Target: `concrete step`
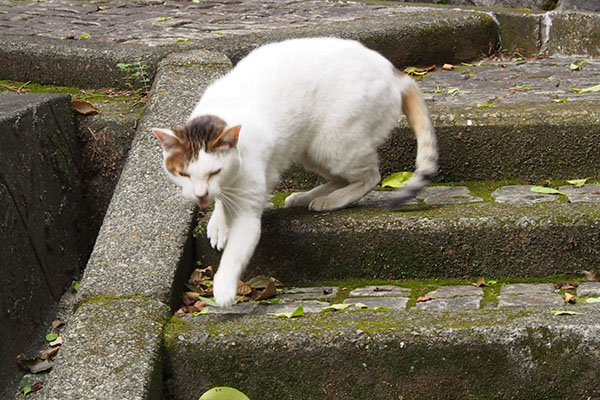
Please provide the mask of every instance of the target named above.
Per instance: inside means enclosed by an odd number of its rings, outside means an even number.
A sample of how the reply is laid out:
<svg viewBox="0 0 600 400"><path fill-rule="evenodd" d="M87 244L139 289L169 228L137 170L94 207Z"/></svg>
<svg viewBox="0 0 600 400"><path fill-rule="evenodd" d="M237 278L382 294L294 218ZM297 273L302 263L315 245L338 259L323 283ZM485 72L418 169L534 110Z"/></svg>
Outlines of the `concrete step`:
<svg viewBox="0 0 600 400"><path fill-rule="evenodd" d="M269 399L420 399L485 399L554 398L567 399L598 398L600 358L595 350L600 343L600 308L597 304L565 305L559 295L552 292L552 285L513 285L502 288L503 296L513 299L530 296L541 300L537 306L471 310L459 306L452 310L418 309L376 311L372 305L385 304L384 297L372 297L369 309L350 311L323 311L309 301L270 305L255 305L256 313L247 313L248 303L233 305L231 314L186 316L180 319L174 318L165 330L165 353L168 390L175 400L196 399L205 391L214 386L233 386L252 398ZM281 318L266 313L294 309L298 304L305 304L305 310L312 311L293 319ZM442 301L443 293L456 292L456 287L442 287L433 292L439 299L417 304L424 305ZM541 304L545 296L555 296L557 302L551 306ZM472 286L459 287L466 293L481 290ZM446 303L466 299L459 297L445 298ZM363 298L351 298L350 302L367 301Z"/></svg>
<svg viewBox="0 0 600 400"><path fill-rule="evenodd" d="M561 188L571 199L561 195L537 194L530 191L530 186L505 186L489 183L472 186L471 193L467 187L429 187L420 196L420 200L406 206L398 212L382 209L380 202L394 193L388 192L374 192L352 208L329 213L316 214L303 208L277 208L264 212L261 241L248 268L247 275L272 275L285 282L309 282L313 280L334 280L352 277L390 279L446 277L458 278L478 276L536 277L566 274L576 274L597 264L600 253L599 185L586 185L583 189ZM208 217L200 221L196 245L196 255L204 264L217 266L220 255L210 247L204 233ZM587 190L587 197L576 194L577 190ZM280 202L285 194L277 197Z"/></svg>

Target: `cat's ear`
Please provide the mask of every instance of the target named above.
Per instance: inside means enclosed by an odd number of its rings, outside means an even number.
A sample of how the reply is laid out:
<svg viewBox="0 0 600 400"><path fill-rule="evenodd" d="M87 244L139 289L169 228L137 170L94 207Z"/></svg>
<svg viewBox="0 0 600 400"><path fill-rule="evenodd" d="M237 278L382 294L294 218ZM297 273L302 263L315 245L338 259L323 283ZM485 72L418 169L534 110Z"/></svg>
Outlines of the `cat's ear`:
<svg viewBox="0 0 600 400"><path fill-rule="evenodd" d="M165 129L153 128L152 130L159 140L164 150L168 151L173 148L181 145L181 140L177 137L173 131L169 129Z"/></svg>
<svg viewBox="0 0 600 400"><path fill-rule="evenodd" d="M214 149L223 146L235 147L238 141L239 134L241 129L241 124L233 127L225 129L218 137L209 143L209 148Z"/></svg>

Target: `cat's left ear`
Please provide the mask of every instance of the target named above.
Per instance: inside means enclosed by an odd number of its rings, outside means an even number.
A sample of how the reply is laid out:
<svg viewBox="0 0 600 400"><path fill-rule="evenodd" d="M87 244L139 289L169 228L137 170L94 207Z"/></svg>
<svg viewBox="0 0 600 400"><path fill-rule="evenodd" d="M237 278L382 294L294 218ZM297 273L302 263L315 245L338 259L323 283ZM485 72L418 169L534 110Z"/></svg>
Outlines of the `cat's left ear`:
<svg viewBox="0 0 600 400"><path fill-rule="evenodd" d="M241 124L233 127L225 129L218 137L209 143L209 148L212 149L223 146L235 147L238 141L239 135L241 128Z"/></svg>

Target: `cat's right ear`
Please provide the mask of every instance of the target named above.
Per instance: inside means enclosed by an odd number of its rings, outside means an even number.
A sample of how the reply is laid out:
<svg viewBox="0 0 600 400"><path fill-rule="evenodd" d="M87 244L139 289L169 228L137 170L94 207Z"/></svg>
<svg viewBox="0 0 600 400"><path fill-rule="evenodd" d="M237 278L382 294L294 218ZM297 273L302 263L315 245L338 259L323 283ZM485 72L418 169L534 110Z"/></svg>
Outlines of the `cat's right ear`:
<svg viewBox="0 0 600 400"><path fill-rule="evenodd" d="M152 130L159 140L164 150L168 151L180 145L181 145L181 141L175 134L171 129L165 129L153 128Z"/></svg>

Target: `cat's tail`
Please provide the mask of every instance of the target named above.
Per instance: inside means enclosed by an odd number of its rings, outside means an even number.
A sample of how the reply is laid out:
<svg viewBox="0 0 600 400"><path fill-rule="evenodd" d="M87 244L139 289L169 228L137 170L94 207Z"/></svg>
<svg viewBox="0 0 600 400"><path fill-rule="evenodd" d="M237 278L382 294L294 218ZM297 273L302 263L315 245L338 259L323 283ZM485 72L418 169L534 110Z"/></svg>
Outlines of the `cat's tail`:
<svg viewBox="0 0 600 400"><path fill-rule="evenodd" d="M435 131L429 115L427 107L420 91L412 78L396 69L396 74L400 81L402 97L402 110L406 117L410 128L414 131L417 142L416 169L412 177L400 188L396 192L394 197L389 204L392 208L397 208L412 198L428 184L430 183L437 173L438 167L438 149Z"/></svg>

